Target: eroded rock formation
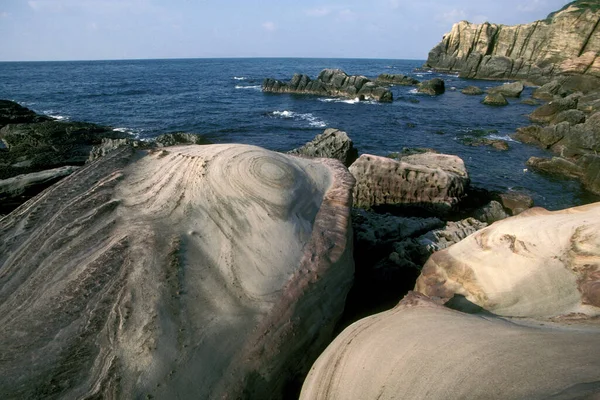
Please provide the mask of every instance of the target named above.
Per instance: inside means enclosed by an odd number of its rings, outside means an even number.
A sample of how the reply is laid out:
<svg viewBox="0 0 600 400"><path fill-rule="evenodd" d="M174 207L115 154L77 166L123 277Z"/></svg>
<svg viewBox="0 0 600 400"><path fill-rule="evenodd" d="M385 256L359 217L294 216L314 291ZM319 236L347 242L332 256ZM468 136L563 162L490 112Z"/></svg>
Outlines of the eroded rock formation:
<svg viewBox="0 0 600 400"><path fill-rule="evenodd" d="M600 60L598 56L600 49L600 9L596 1L573 1L557 12L549 15L547 19L527 24L511 26L490 23L474 24L464 21L455 24L452 29L429 54L426 66L442 71L455 71L465 78L490 79L522 79L538 83L546 83L553 75L566 74L584 74L600 77Z"/></svg>
<svg viewBox="0 0 600 400"><path fill-rule="evenodd" d="M145 151L123 146L65 178L0 221L0 398L280 398L287 381L304 373L325 344L342 309L353 272L350 219L352 177L337 160L322 159L318 161L278 154L251 145L215 145L207 146L183 146Z"/></svg>
<svg viewBox="0 0 600 400"><path fill-rule="evenodd" d="M333 158L339 160L348 168L358 157L358 151L354 146L352 141L348 136L346 132L332 128L328 128L323 133L318 135L311 141L299 148L289 151L288 154L299 155L309 157L320 157Z"/></svg>
<svg viewBox="0 0 600 400"><path fill-rule="evenodd" d="M393 97L391 92L388 88L381 86L364 76L349 76L344 71L337 69L326 69L321 71L317 79L313 80L308 76L303 74L295 74L290 82L284 82L266 77L262 85L263 92L280 93L288 93L307 94L325 96L358 98L362 100L374 100L382 102L393 102Z"/></svg>

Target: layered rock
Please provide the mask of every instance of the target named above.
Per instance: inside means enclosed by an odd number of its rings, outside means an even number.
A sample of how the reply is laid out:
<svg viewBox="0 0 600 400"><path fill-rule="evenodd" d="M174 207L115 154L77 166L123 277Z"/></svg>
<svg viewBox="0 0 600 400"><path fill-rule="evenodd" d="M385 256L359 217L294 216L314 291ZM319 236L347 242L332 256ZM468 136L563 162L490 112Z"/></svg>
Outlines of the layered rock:
<svg viewBox="0 0 600 400"><path fill-rule="evenodd" d="M183 146L142 152L129 146L116 149L69 176L0 221L0 398L280 398L289 379L304 373L325 344L342 309L353 273L350 215L352 177L338 161L301 159L246 145Z"/></svg>
<svg viewBox="0 0 600 400"><path fill-rule="evenodd" d="M323 157L336 159L340 161L348 168L358 157L358 150L354 148L352 140L348 136L346 132L331 128L327 128L323 133L316 136L312 141L308 142L302 147L289 151L288 154L299 155L307 157Z"/></svg>
<svg viewBox="0 0 600 400"><path fill-rule="evenodd" d="M390 84L405 86L413 86L417 85L421 82L414 78L401 74L381 74L376 78L377 83Z"/></svg>
<svg viewBox="0 0 600 400"><path fill-rule="evenodd" d="M550 212L540 208L532 208L514 217L503 220L475 233L454 246L433 254L426 263L414 289L427 295L448 299L458 295L475 304L498 315L548 318L577 313L593 316L600 314L600 202L560 211Z"/></svg>
<svg viewBox="0 0 600 400"><path fill-rule="evenodd" d="M383 157L366 154L361 155L351 166L349 170L357 180L353 193L354 205L358 207L369 208L385 205L402 206L416 206L438 212L448 212L462 199L469 184L469 177L463 162L459 157L450 155L430 153L422 153L403 157L398 161Z"/></svg>
<svg viewBox="0 0 600 400"><path fill-rule="evenodd" d="M391 91L385 87L381 86L364 76L349 76L344 71L337 69L326 69L321 71L317 79L313 80L308 76L303 74L295 74L290 82L284 82L266 77L262 85L263 92L278 93L286 93L307 94L324 96L357 98L361 100L374 100L382 102L393 102L393 97Z"/></svg>
<svg viewBox="0 0 600 400"><path fill-rule="evenodd" d="M600 391L598 376L600 361L596 351L600 346L600 327L597 322L579 323L571 321L569 326L553 322L538 323L533 321L508 320L491 315L471 315L455 311L437 304L423 295L412 293L393 309L361 320L344 330L317 360L304 383L300 398L304 400L315 399L443 399L448 400L473 398L532 399L555 398L559 399L594 398Z"/></svg>
<svg viewBox="0 0 600 400"><path fill-rule="evenodd" d="M474 24L464 21L455 24L438 45L431 50L425 66L442 71L457 71L464 78L491 79L525 79L539 84L547 82L550 77L560 74L583 74L600 77L600 61L597 56L600 49L600 31L599 27L600 12L596 2L580 0L570 3L558 12L549 15L547 19L527 24L511 26L490 23Z"/></svg>

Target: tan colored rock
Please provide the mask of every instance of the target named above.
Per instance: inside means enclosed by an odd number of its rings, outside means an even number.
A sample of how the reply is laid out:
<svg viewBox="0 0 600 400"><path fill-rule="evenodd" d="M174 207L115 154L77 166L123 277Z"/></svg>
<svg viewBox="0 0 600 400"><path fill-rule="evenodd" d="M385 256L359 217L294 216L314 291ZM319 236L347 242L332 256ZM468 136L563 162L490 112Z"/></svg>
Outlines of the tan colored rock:
<svg viewBox="0 0 600 400"><path fill-rule="evenodd" d="M425 66L445 71L457 71L464 77L490 79L525 79L535 82L546 83L551 76L563 73L583 73L594 76L600 76L600 61L597 56L600 51L600 30L597 25L600 18L600 9L583 1L570 3L558 12L549 15L547 19L527 24L511 26L490 23L474 24L464 21L458 22L436 47L430 53Z"/></svg>
<svg viewBox="0 0 600 400"><path fill-rule="evenodd" d="M302 159L244 145L189 145L145 152L126 146L113 151L55 185L0 221L0 398L241 398L279 398L285 384L297 374L303 375L328 340L344 303L353 275L350 215L352 177L339 161Z"/></svg>
<svg viewBox="0 0 600 400"><path fill-rule="evenodd" d="M551 212L540 208L532 208L517 216L500 221L475 233L452 247L433 254L425 265L414 289L427 295L449 299L457 294L493 313L506 316L552 317L575 313L600 316L600 203Z"/></svg>
<svg viewBox="0 0 600 400"><path fill-rule="evenodd" d="M443 154L425 153L401 157L399 161L385 157L363 154L348 168L357 181L353 192L354 206L365 208L382 205L421 206L442 211L447 211L456 205L462 198L469 183L469 178L463 160L456 156Z"/></svg>
<svg viewBox="0 0 600 400"><path fill-rule="evenodd" d="M471 315L455 311L436 304L420 294L410 293L393 309L358 321L343 331L315 362L302 388L301 400L396 399L425 399L442 400L475 399L572 399L595 398L600 391L598 380L600 338L598 322L562 324L546 321L542 323L521 319L509 320L489 315Z"/></svg>

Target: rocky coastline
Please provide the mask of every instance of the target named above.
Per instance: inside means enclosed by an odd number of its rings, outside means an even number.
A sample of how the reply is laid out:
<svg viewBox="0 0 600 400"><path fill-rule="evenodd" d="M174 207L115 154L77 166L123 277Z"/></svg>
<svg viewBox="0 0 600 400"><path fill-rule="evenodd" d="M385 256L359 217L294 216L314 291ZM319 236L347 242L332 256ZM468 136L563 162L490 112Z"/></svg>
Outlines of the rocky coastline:
<svg viewBox="0 0 600 400"><path fill-rule="evenodd" d="M168 133L144 142L112 128L89 123L57 121L7 100L0 101L0 281L0 398L227 398L302 399L485 398L592 398L600 393L600 248L600 202L552 212L534 206L530 196L519 192L498 193L473 186L462 158L430 149L406 149L386 157L360 152L346 132L329 128L304 145L284 153L242 144L214 144L194 133ZM464 95L481 96L483 104L511 106L507 99L520 99L526 85L541 84L526 101L541 103L529 116L532 125L516 130L513 139L554 152L554 158L532 157L524 168L579 180L589 192L600 194L600 35L600 2L578 0L536 23L513 27L459 22L430 53L426 67L476 79L515 80L483 91L465 87ZM444 96L445 85L439 77L422 83L404 75L382 74L375 80L327 68L315 79L298 73L288 82L265 78L262 92L355 98L386 103L394 100L387 85L410 85L430 96ZM465 144L507 150L506 142L476 137Z"/></svg>

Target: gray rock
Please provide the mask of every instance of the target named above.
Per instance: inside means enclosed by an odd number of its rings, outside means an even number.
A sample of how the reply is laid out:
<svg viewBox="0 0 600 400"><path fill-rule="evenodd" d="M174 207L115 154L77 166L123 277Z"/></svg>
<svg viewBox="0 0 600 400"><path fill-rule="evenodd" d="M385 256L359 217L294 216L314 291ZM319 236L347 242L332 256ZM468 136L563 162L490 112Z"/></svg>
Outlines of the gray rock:
<svg viewBox="0 0 600 400"><path fill-rule="evenodd" d="M482 89L476 86L468 86L461 90L461 94L462 93L466 95L480 95L484 93Z"/></svg>
<svg viewBox="0 0 600 400"><path fill-rule="evenodd" d="M486 205L476 210L473 214L473 218L485 223L490 224L497 221L507 218L509 216L504 209L502 205L497 201L494 200Z"/></svg>
<svg viewBox="0 0 600 400"><path fill-rule="evenodd" d="M389 84L399 85L406 86L412 86L419 85L420 81L411 77L401 74L384 74L379 75L376 80L378 83Z"/></svg>
<svg viewBox="0 0 600 400"><path fill-rule="evenodd" d="M522 104L536 106L540 104L536 99L532 98L527 98L529 99L523 99L520 103Z"/></svg>
<svg viewBox="0 0 600 400"><path fill-rule="evenodd" d="M573 94L563 98L553 100L537 108L534 112L529 115L529 119L533 122L538 123L547 123L552 121L560 112L572 109L576 109L578 104L578 100L581 95L579 94Z"/></svg>
<svg viewBox="0 0 600 400"><path fill-rule="evenodd" d="M497 106L504 106L508 105L508 102L502 93L490 93L486 95L486 96L482 102L482 103L486 105Z"/></svg>
<svg viewBox="0 0 600 400"><path fill-rule="evenodd" d="M439 78L433 78L433 79L421 82L418 87L418 92L434 96L442 94L445 92L445 84L443 80Z"/></svg>
<svg viewBox="0 0 600 400"><path fill-rule="evenodd" d="M348 168L358 157L358 150L354 148L352 140L348 136L346 132L331 128L327 128L323 133L316 136L312 141L308 142L302 147L289 151L288 154L298 155L310 157L321 157L338 159Z"/></svg>
<svg viewBox="0 0 600 400"><path fill-rule="evenodd" d="M501 193L499 196L499 200L504 209L508 211L509 215L513 216L517 215L526 210L534 206L534 201L532 197L524 193L511 191L512 192Z"/></svg>
<svg viewBox="0 0 600 400"><path fill-rule="evenodd" d="M513 83L508 83L489 89L488 93L499 93L506 97L519 98L524 89L524 86L522 82L511 82Z"/></svg>
<svg viewBox="0 0 600 400"><path fill-rule="evenodd" d="M582 111L577 109L569 109L571 110L560 111L555 117L552 122L554 124L558 124L562 122L566 122L570 125L576 125L585 122L586 118L586 114Z"/></svg>
<svg viewBox="0 0 600 400"><path fill-rule="evenodd" d="M487 226L487 223L482 222L474 218L469 218L455 222L449 221L444 228L432 231L418 238L417 241L422 246L430 253L444 249L462 240L471 234Z"/></svg>
<svg viewBox="0 0 600 400"><path fill-rule="evenodd" d="M197 134L182 132L177 132L175 133L169 133L160 135L154 139L154 143L159 147L165 147L177 145L192 144L202 145L211 144L211 142L203 136Z"/></svg>

